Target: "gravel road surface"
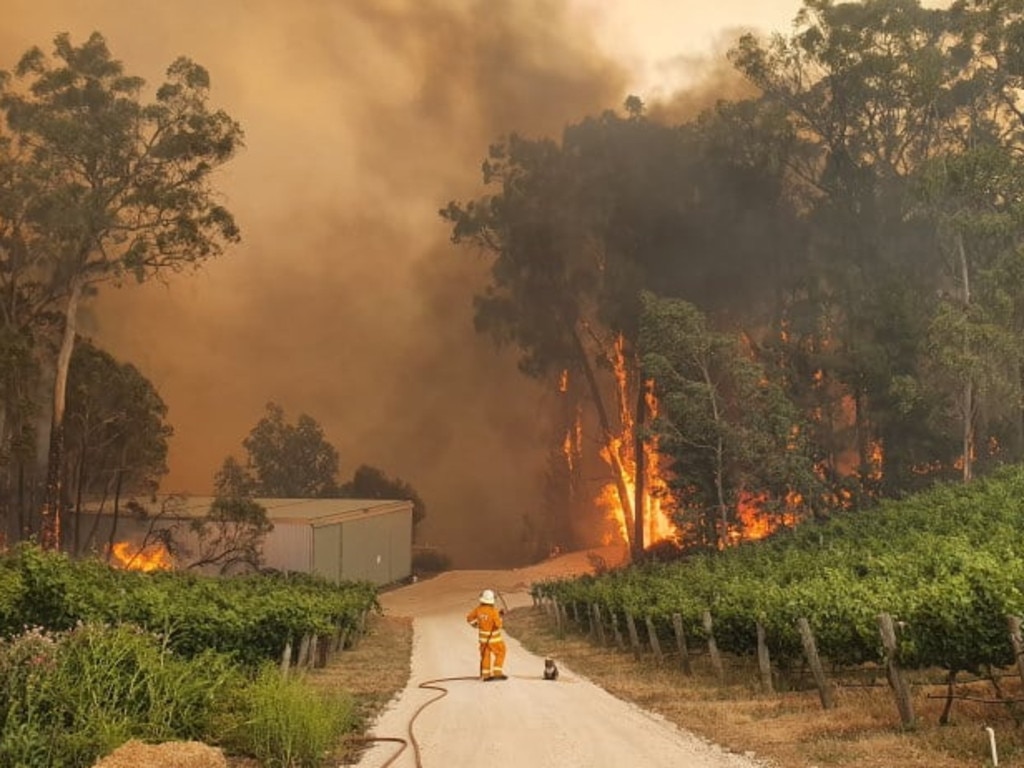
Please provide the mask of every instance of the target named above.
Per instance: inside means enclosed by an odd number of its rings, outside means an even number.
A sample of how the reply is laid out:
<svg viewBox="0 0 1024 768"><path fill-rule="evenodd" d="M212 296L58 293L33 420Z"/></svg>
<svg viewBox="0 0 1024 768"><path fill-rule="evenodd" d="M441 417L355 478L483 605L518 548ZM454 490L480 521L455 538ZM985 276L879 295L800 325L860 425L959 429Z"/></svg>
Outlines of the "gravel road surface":
<svg viewBox="0 0 1024 768"><path fill-rule="evenodd" d="M520 768L765 768L761 762L726 751L680 729L661 718L614 697L563 665L557 682L542 680L543 659L526 651L513 637L506 636L508 651L505 668L509 681L483 683L476 679L478 661L475 631L465 623L464 615L476 604L481 588L497 589L510 608L532 604L528 587L534 580L589 571L591 563L584 554L562 556L526 569L507 571L454 571L381 595L385 613L414 617L414 640L410 683L379 717L372 735L410 739L409 722L415 717L413 732L419 746L419 761L411 743L388 768L469 768L481 765ZM365 752L358 768L381 768L399 752L400 744L380 743ZM452 677L472 677L441 684L449 693L419 711L424 704L441 695L439 691L419 686L426 681Z"/></svg>

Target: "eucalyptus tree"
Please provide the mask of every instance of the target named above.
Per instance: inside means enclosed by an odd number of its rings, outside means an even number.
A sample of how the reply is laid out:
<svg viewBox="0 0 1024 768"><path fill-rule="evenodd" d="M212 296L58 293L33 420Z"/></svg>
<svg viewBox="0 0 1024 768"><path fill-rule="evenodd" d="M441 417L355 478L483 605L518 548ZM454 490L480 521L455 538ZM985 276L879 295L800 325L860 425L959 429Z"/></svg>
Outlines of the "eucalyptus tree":
<svg viewBox="0 0 1024 768"><path fill-rule="evenodd" d="M884 445L883 467L910 466L915 447L935 439L913 409L907 409L901 384L918 379L920 361L927 352L927 336L940 265L938 235L928 222L914 215L919 203L912 180L918 169L958 141L964 94L958 86L963 64L946 10L924 9L917 0L868 0L858 3L806 0L790 35L776 35L766 41L747 34L732 53L733 62L761 91L765 100L785 109L793 128L815 150L792 156L791 178L803 200L810 232L809 247L815 277L792 305L800 320L791 326L790 342L802 357L817 391L849 404L818 425L825 445L826 472L834 478L843 473L842 422L852 420L850 436L865 487L877 481L872 454Z"/></svg>
<svg viewBox="0 0 1024 768"><path fill-rule="evenodd" d="M975 461L994 451L1014 461L1021 454L1022 338L1024 326L1024 168L1017 154L1006 148L983 143L970 150L936 160L920 174L922 214L931 218L941 235L945 284L929 328L930 368L961 431L958 462L964 482L973 478Z"/></svg>
<svg viewBox="0 0 1024 768"><path fill-rule="evenodd" d="M485 197L462 204L452 202L440 213L452 226L452 241L473 243L493 258L490 285L474 299L476 329L491 335L499 346L511 344L520 350L519 367L526 375L555 382L563 376L580 381L596 416L602 445L610 462L620 506L627 516L629 532L633 532L633 504L617 444L622 426L607 399L616 384L601 380L604 373L612 370L614 331L603 323L599 313L606 266L613 270L604 243L591 229L592 205L601 202L584 197L589 190L599 197L605 190L586 184L568 148L551 139L527 139L514 134L492 146L484 166L484 183L496 190Z"/></svg>
<svg viewBox="0 0 1024 768"><path fill-rule="evenodd" d="M560 141L512 136L492 146L483 171L490 193L467 203L452 203L440 213L451 225L454 242L474 244L493 259L490 284L475 300L475 325L499 344L518 347L522 372L548 381L592 412L626 523L634 557L644 545L643 496L645 492L641 464L643 424L648 414L637 346L642 289L651 288L699 300L722 317L738 322L763 302L750 299L776 283L782 259L797 251L784 245L796 230L794 213L782 201L782 156L796 144L785 122L757 104L720 107L695 126L668 126L646 118L637 99L628 100L626 117L609 111L565 127ZM565 440L576 447L573 424L568 423ZM566 458L574 472L579 464L569 450ZM567 419L574 419L575 408L566 408ZM627 480L636 481L632 495Z"/></svg>
<svg viewBox="0 0 1024 768"><path fill-rule="evenodd" d="M167 406L154 386L134 365L120 362L87 340L79 339L72 355L68 378L68 405L66 415L66 443L61 470L65 488L73 499L74 514L70 539L72 550L77 553L83 545L80 523L83 501L90 500L102 506L112 498L115 527L124 499L141 495L152 495L158 489L160 480L168 471L166 462L169 440L174 431L167 422Z"/></svg>
<svg viewBox="0 0 1024 768"><path fill-rule="evenodd" d="M246 455L243 463L229 455L216 475L215 483L218 494L225 497L312 498L324 498L336 496L338 491L339 456L336 448L328 441L320 424L308 414L300 414L295 423L290 423L285 417L284 409L277 403L269 402L265 413L242 442Z"/></svg>
<svg viewBox="0 0 1024 768"><path fill-rule="evenodd" d="M243 133L233 118L209 105L210 78L206 70L183 56L172 63L150 102L145 100L143 79L127 74L121 62L113 58L102 35L95 33L77 47L66 33L55 37L52 57L35 47L23 55L12 72L0 77L0 168L8 177L9 201L0 207L4 284L29 295L28 304L56 312L59 319L45 500L41 510L41 543L54 548L60 539L61 472L68 368L76 338L76 318L79 304L102 284L132 279L142 281L162 273L196 267L240 238L233 216L218 202L212 184L213 173L237 154Z"/></svg>
<svg viewBox="0 0 1024 768"><path fill-rule="evenodd" d="M998 145L1019 146L1023 137L1024 125L1024 2L1020 0L956 0L949 6L950 30L956 41L955 51L961 69L957 89L965 105L979 105L970 114L971 119L963 124L974 134L983 126Z"/></svg>
<svg viewBox="0 0 1024 768"><path fill-rule="evenodd" d="M356 468L351 479L340 486L338 495L343 498L405 500L411 501L413 505L412 521L414 526L421 522L426 516L426 504L411 484L398 477L392 477L379 468L364 464Z"/></svg>
<svg viewBox="0 0 1024 768"><path fill-rule="evenodd" d="M33 338L29 330L20 331L14 326L0 324L0 539L18 538L30 522L27 514L29 502L26 491L26 475L30 475L36 451L36 418L38 411L37 396L41 375L38 357L35 353Z"/></svg>
<svg viewBox="0 0 1024 768"><path fill-rule="evenodd" d="M660 400L659 414L652 425L660 451L670 458L673 469L671 485L679 503L685 529L699 531L697 543L719 549L729 544L730 530L737 526L735 513L744 496L759 499L763 512L783 514L820 503L821 489L799 412L766 366L756 359L737 334L712 331L704 315L687 301L644 294L640 335L644 372L654 381Z"/></svg>

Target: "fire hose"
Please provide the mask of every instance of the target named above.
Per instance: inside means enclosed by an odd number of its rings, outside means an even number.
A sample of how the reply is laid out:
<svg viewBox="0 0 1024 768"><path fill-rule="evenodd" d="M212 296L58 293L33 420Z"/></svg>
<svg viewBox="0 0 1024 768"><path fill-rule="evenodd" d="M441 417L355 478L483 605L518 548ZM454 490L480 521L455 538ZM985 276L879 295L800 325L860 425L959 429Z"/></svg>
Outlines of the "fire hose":
<svg viewBox="0 0 1024 768"><path fill-rule="evenodd" d="M457 676L453 677L438 678L422 682L417 687L422 689L437 691L437 695L423 703L415 710L408 724L408 738L392 737L368 737L357 739L352 743L375 743L379 742L400 744L401 748L383 764L380 768L388 768L402 755L407 747L411 744L414 752L416 768L422 768L421 756L419 743L414 732L413 725L418 717L427 707L445 697L449 691L440 684L458 681L479 681L476 676Z"/></svg>
<svg viewBox="0 0 1024 768"><path fill-rule="evenodd" d="M413 729L414 724L419 715L428 707L448 695L449 691L440 684L461 681L479 681L479 676L455 676L451 677L436 678L419 683L417 687L421 689L437 691L438 694L418 706L411 716L407 728L408 738L394 737L366 737L355 739L352 743L362 744L383 743L396 743L401 745L398 751L387 760L380 768L389 768L404 752L407 747L411 744L413 748L416 768L423 768L421 760L420 746ZM496 591L506 609L507 605L502 594ZM487 645L493 633L493 628L488 636Z"/></svg>

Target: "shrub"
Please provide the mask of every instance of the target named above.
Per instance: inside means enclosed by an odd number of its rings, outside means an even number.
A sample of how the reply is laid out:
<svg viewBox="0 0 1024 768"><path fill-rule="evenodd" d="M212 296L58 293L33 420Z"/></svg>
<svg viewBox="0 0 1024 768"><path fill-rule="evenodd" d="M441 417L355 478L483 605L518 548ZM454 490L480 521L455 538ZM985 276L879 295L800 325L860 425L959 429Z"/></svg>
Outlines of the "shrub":
<svg viewBox="0 0 1024 768"><path fill-rule="evenodd" d="M253 756L270 768L314 768L323 765L344 734L356 727L356 715L353 701L346 695L313 690L302 677L284 679L273 665L266 665L248 685L236 692L234 703L224 714L224 718L219 724L223 745L229 752Z"/></svg>
<svg viewBox="0 0 1024 768"><path fill-rule="evenodd" d="M225 691L243 684L243 678L224 655L208 653L186 661L169 652L157 637L130 625L110 627L82 625L66 633L50 635L34 628L0 645L0 766L86 766L132 737L152 741L199 738L209 735L218 700L223 700Z"/></svg>

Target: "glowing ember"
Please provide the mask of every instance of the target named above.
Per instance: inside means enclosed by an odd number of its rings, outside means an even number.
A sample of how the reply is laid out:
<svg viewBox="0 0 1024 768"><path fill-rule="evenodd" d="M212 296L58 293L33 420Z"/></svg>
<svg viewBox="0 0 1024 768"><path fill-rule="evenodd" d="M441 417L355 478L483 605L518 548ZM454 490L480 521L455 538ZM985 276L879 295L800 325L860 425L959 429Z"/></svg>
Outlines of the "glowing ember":
<svg viewBox="0 0 1024 768"><path fill-rule="evenodd" d="M751 541L765 538L781 527L792 527L799 522L804 500L801 494L792 491L786 496L785 511L775 514L775 520L771 518L765 508L768 498L767 493L754 494L743 492L737 505L736 526L730 526L728 533L728 543L734 544L744 541Z"/></svg>
<svg viewBox="0 0 1024 768"><path fill-rule="evenodd" d="M867 473L868 478L875 481L881 481L883 474L884 453L881 441L877 440L872 440L869 445L869 451Z"/></svg>
<svg viewBox="0 0 1024 768"><path fill-rule="evenodd" d="M173 558L162 543L155 543L139 548L129 542L122 541L113 544L111 551L117 566L127 570L137 570L148 572L159 570L173 570Z"/></svg>

